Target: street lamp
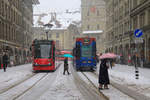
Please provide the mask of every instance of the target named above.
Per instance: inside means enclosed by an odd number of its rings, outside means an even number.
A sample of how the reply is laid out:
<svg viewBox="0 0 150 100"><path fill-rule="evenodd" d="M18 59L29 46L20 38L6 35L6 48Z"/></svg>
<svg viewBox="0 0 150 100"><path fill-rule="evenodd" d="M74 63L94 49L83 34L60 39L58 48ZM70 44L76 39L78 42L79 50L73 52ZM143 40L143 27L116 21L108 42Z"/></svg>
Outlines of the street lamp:
<svg viewBox="0 0 150 100"><path fill-rule="evenodd" d="M50 23L43 25L45 29L46 27L50 29L51 29L53 25L54 24L48 24ZM48 41L48 31L46 31L46 36Z"/></svg>

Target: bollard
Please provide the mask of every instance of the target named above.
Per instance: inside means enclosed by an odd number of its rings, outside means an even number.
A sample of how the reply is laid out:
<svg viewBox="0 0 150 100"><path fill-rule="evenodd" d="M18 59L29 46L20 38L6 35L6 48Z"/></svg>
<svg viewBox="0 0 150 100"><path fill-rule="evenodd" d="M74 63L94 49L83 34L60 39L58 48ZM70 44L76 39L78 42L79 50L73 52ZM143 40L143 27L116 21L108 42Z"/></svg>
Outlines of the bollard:
<svg viewBox="0 0 150 100"><path fill-rule="evenodd" d="M139 79L139 71L137 67L135 69L135 78L138 79Z"/></svg>

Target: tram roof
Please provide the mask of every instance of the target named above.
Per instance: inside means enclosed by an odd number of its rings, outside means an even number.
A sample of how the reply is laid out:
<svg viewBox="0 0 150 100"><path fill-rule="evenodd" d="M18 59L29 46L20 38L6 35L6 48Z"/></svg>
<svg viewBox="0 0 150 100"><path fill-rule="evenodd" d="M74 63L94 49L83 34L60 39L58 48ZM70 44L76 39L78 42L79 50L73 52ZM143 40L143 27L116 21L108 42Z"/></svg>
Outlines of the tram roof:
<svg viewBox="0 0 150 100"><path fill-rule="evenodd" d="M34 40L33 42L34 44L39 43L50 43L54 41L55 40Z"/></svg>

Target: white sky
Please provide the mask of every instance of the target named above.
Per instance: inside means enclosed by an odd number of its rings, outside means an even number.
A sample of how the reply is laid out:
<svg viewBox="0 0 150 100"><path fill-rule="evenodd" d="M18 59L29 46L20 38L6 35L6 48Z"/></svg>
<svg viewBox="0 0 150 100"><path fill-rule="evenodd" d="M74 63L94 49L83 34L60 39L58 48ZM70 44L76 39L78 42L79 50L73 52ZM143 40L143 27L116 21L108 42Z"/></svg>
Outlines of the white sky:
<svg viewBox="0 0 150 100"><path fill-rule="evenodd" d="M34 8L34 14L48 13L52 12L56 11L54 12L59 12L57 16L58 20L59 20L62 22L60 23L64 25L62 26L66 26L69 20L70 21L79 20L81 19L80 15L81 16L79 13L73 14L69 14L63 13L68 9L73 12L74 11L78 11L80 10L81 2L80 0L39 0L40 4L39 5L35 5ZM46 23L50 20L50 15L47 16L42 18L42 20L45 24ZM38 18L39 17L34 17L34 24L36 24L36 22Z"/></svg>

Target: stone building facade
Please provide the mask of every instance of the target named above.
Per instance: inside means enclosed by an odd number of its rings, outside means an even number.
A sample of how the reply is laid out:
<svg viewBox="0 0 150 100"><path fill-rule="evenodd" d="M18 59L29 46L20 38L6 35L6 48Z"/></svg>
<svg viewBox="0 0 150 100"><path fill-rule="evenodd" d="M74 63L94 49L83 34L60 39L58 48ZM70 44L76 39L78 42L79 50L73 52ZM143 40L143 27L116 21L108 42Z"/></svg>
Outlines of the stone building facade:
<svg viewBox="0 0 150 100"><path fill-rule="evenodd" d="M148 0L105 0L106 2L106 25L106 36L107 40L106 45L106 52L113 52L119 55L123 56L124 62L122 63L128 64L129 56L131 56L131 57L135 54L139 55L137 56L139 57L144 56L146 62L149 62L150 60L149 45L147 44L150 44L149 39L149 28L150 30L149 23L150 16L149 12L150 6L150 1ZM144 35L142 37L144 42L135 44L135 38L134 33L135 29L140 29L142 30Z"/></svg>
<svg viewBox="0 0 150 100"><path fill-rule="evenodd" d="M33 27L33 30L32 41L36 39L41 40L47 39L46 38L46 32L45 32L43 27Z"/></svg>
<svg viewBox="0 0 150 100"><path fill-rule="evenodd" d="M47 39L46 31L47 33L48 31L48 40L54 40L56 44L56 48L60 50L62 50L66 48L64 44L65 42L64 37L66 37L67 31L67 29L46 29L46 30L42 27L34 27L33 29L34 35L33 36L33 40L36 39L40 40L44 40Z"/></svg>
<svg viewBox="0 0 150 100"><path fill-rule="evenodd" d="M2 52L7 50L9 54L11 60L12 58L16 64L20 64L25 62L25 59L24 59L29 53L29 44L31 41L32 30L33 12L33 7L32 9L33 1L31 0L14 0L16 1L8 0L0 0L0 51L2 56ZM37 0L34 0L34 2L35 4Z"/></svg>
<svg viewBox="0 0 150 100"><path fill-rule="evenodd" d="M81 29L82 28L75 26L77 25L71 24L65 29L61 29L59 28L53 29L55 28L48 30L46 30L42 27L34 27L33 32L34 32L33 39L33 40L36 39L42 40L43 39L47 39L46 36L46 32L48 32L48 39L50 40L54 40L56 43L57 49L62 50L72 50L73 46L75 45L75 41L76 37L77 37L81 36L82 34L80 36Z"/></svg>
<svg viewBox="0 0 150 100"><path fill-rule="evenodd" d="M72 50L75 45L76 38L78 37L82 37L81 30L81 29L80 25L78 25L70 24L67 29L67 33L66 33L64 38L65 44L64 43L65 47L64 45L65 49Z"/></svg>
<svg viewBox="0 0 150 100"><path fill-rule="evenodd" d="M113 52L124 57L124 63L126 63L128 59L127 60L130 51L129 46L130 48L130 32L131 34L130 29L130 3L129 1L131 0L107 0L106 5L106 9L107 15L106 13L107 18L106 25L107 30L106 31L107 43L106 52Z"/></svg>
<svg viewBox="0 0 150 100"><path fill-rule="evenodd" d="M67 33L67 29L53 29L55 30L50 30L49 33L49 39L54 40L56 44L56 48L60 50L64 50L65 46L64 44L65 42L64 38L67 36L65 34Z"/></svg>
<svg viewBox="0 0 150 100"><path fill-rule="evenodd" d="M82 33L89 31L91 32L91 33L84 35L87 36L94 37L98 37L96 41L97 41L97 50L100 54L100 52L104 52L105 50L105 45L104 45L105 43L101 41L101 40L105 38L105 32L106 16L106 11L105 4L104 0L81 0L81 12L82 26L81 24L82 29ZM100 33L92 34L92 31L98 31L96 32L103 31Z"/></svg>
<svg viewBox="0 0 150 100"><path fill-rule="evenodd" d="M131 20L131 29L132 33L131 38L131 51L132 51L136 50L134 49L137 48L137 51L139 55L137 56L141 57L141 56L145 58L145 64L148 64L148 62L150 66L150 0L135 0L137 1L133 1L129 2L131 3L131 14L130 12ZM134 30L136 29L141 29L143 32L143 37L142 35L143 41L143 42L135 44L134 42L134 38L135 39L133 35L134 34Z"/></svg>

